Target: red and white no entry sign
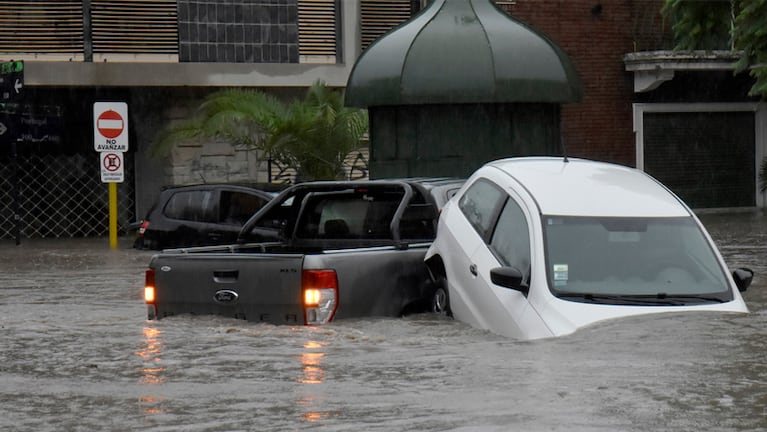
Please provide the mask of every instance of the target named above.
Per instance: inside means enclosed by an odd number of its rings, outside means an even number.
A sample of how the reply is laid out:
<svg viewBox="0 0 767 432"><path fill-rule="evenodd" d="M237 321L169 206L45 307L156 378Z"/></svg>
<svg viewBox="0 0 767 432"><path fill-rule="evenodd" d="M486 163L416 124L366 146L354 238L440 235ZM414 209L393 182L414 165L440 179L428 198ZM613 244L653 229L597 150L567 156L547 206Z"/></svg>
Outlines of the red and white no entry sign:
<svg viewBox="0 0 767 432"><path fill-rule="evenodd" d="M128 108L126 102L95 102L93 115L94 127L94 150L101 152L128 152Z"/></svg>
<svg viewBox="0 0 767 432"><path fill-rule="evenodd" d="M115 138L122 134L124 127L124 121L121 115L117 112L113 110L107 110L109 111L102 112L97 119L96 123L99 133L106 138Z"/></svg>

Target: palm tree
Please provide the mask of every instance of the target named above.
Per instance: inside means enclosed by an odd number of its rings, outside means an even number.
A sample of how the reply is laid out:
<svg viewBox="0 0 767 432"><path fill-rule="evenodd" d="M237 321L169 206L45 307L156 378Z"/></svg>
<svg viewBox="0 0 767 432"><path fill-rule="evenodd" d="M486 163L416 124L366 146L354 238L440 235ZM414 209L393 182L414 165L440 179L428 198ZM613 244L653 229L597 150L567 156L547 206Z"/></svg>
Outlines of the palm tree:
<svg viewBox="0 0 767 432"><path fill-rule="evenodd" d="M358 144L368 128L366 111L344 107L341 93L329 88L322 81L317 81L308 89L305 99L286 104L279 100L258 90L232 89L216 92L207 97L199 107L197 116L163 131L153 148L155 154L164 154L175 144L197 137L222 138L233 144L263 151L280 164L295 169L299 180L325 180L342 178L344 159Z"/></svg>

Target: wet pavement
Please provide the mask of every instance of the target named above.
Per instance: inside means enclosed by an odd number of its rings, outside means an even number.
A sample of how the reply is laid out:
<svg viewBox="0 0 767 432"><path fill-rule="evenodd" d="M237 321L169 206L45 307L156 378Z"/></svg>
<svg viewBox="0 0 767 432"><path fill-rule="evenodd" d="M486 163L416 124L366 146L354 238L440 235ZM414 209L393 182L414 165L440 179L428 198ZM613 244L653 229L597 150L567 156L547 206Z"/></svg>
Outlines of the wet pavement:
<svg viewBox="0 0 767 432"><path fill-rule="evenodd" d="M760 211L700 215L731 267L751 267L757 276L744 297L751 311L749 315L708 313L665 314L604 322L562 338L526 342L511 340L433 315L341 321L322 328L275 326L211 317L177 317L148 322L142 298L143 272L152 252L132 250L129 239L122 239L119 250L109 250L108 239L66 239L7 241L0 241L0 415L0 431L285 431L302 430L349 431L767 431L767 230L767 216Z"/></svg>

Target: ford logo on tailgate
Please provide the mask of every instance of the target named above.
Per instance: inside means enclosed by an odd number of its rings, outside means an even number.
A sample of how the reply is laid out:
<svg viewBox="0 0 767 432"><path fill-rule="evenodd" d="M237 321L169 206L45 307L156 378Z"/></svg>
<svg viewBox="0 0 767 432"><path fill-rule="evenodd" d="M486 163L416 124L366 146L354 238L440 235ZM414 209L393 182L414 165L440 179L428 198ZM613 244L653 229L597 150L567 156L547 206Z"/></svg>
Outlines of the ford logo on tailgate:
<svg viewBox="0 0 767 432"><path fill-rule="evenodd" d="M214 299L216 302L224 304L233 303L237 300L239 296L237 292L230 290L218 290L214 295Z"/></svg>

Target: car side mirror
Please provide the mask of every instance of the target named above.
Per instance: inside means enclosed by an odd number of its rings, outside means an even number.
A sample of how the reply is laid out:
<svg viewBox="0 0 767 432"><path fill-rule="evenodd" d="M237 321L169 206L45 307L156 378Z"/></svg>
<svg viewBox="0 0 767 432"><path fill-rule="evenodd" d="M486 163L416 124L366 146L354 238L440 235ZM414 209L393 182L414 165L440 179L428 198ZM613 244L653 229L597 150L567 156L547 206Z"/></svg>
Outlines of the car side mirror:
<svg viewBox="0 0 767 432"><path fill-rule="evenodd" d="M524 277L521 271L514 267L499 267L491 270L490 272L491 282L496 285L507 288L516 290L526 295L529 291L529 286L523 284L523 279Z"/></svg>
<svg viewBox="0 0 767 432"><path fill-rule="evenodd" d="M738 268L733 271L732 275L737 287L740 292L745 292L748 287L751 283L753 278L753 271L747 268Z"/></svg>

